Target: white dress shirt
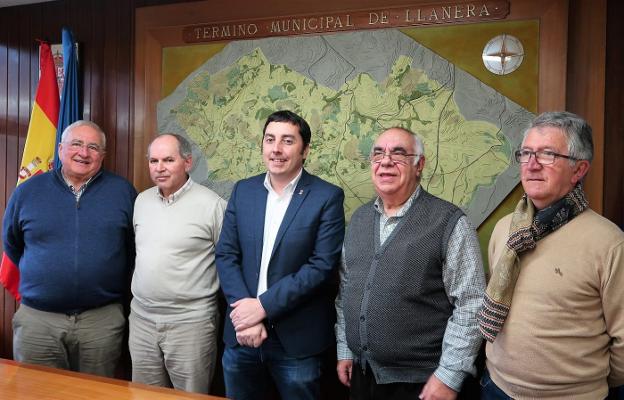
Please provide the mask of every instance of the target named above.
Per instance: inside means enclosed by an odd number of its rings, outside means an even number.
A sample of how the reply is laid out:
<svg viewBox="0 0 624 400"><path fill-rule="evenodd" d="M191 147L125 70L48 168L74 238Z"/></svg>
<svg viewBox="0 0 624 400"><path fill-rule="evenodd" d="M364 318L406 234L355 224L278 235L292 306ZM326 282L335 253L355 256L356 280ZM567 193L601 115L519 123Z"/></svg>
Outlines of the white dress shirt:
<svg viewBox="0 0 624 400"><path fill-rule="evenodd" d="M268 192L265 214L262 253L257 292L258 297L268 289L268 285L267 281L269 264L278 231L291 200L295 189L302 174L302 168L296 177L284 187L281 195L276 192L271 185L269 173L265 175L264 185Z"/></svg>

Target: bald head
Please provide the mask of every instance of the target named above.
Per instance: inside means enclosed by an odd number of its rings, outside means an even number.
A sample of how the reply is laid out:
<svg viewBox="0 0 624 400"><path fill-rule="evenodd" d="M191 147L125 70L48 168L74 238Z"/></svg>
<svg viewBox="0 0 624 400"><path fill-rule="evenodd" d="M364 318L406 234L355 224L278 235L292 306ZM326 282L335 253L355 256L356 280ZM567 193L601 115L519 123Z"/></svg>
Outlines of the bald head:
<svg viewBox="0 0 624 400"><path fill-rule="evenodd" d="M183 138L181 143L179 135L169 134L163 134L153 140L148 149L148 161L150 176L155 185L158 186L162 196L167 197L179 190L188 180L188 174L192 166L192 158L191 154L186 154L183 144L185 142L189 143ZM188 157L184 157L185 153Z"/></svg>

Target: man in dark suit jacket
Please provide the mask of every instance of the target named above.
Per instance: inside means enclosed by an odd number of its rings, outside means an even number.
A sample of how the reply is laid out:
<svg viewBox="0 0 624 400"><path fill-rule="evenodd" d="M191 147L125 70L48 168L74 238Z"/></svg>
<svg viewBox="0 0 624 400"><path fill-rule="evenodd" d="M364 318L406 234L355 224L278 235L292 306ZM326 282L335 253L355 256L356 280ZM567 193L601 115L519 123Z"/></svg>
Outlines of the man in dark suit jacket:
<svg viewBox="0 0 624 400"><path fill-rule="evenodd" d="M308 173L302 167L308 154L311 132L306 120L289 111L278 111L269 116L263 130L262 155L268 173L239 181L234 187L225 214L221 235L216 251L216 263L221 285L229 306L225 317L224 338L226 346L222 362L227 396L235 400L262 398L265 393L271 377L283 399L318 399L320 395L321 353L333 344L333 326L335 319L333 304L335 293L331 282L339 262L344 233L343 190Z"/></svg>

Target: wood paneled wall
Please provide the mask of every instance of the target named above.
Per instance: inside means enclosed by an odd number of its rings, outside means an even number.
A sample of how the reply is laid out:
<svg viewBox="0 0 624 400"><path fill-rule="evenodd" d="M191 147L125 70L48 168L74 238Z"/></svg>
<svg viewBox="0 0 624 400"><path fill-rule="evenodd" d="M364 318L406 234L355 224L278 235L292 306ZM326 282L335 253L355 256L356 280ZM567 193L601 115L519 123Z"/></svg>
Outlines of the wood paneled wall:
<svg viewBox="0 0 624 400"><path fill-rule="evenodd" d="M624 17L624 1L609 0L607 4L607 13L605 83L605 96L604 100L605 108L604 118L605 122L605 149L604 156L605 164L604 173L603 214L624 229L624 163L623 159L624 151L624 86L623 82L624 72L624 46L621 41L624 36L624 25L621 21Z"/></svg>
<svg viewBox="0 0 624 400"><path fill-rule="evenodd" d="M134 40L134 11L136 7L181 2L174 0L63 0L16 7L0 8L0 218L4 213L6 204L15 186L38 78L38 38L54 43L61 43L61 28L66 25L72 29L80 47L79 53L84 110L84 118L98 123L108 135L107 151L105 167L123 176L130 177L132 166L131 112ZM11 321L16 305L12 297L2 289L0 300L0 357L12 358L12 337Z"/></svg>
<svg viewBox="0 0 624 400"><path fill-rule="evenodd" d="M185 0L59 0L51 2L18 7L0 8L0 218L14 188L27 130L38 74L37 37L60 44L61 27L65 25L71 27L81 47L80 54L84 107L84 117L98 123L108 135L108 146L105 167L131 179L132 169L132 132L134 21L134 12L137 7L181 2ZM589 11L582 0L571 0L569 10L568 99L575 112L583 114L587 112L605 129L604 178L603 204L597 205L600 210L604 206L605 215L619 224L624 224L624 212L621 205L624 200L624 168L620 158L624 152L624 123L622 113L624 105L624 93L622 81L624 60L621 38L624 33L620 20L624 13L620 0L602 0L592 4ZM11 296L5 292L0 295L0 357L12 358L12 334L11 321L16 305ZM330 8L335 9L335 3L330 0L319 0L315 10L323 10L323 4L333 4ZM360 2L345 0L345 8L361 8ZM606 46L606 52L595 52L595 46ZM595 86L596 70L602 73L598 78L598 93ZM582 65L589 61L594 66L588 70Z"/></svg>

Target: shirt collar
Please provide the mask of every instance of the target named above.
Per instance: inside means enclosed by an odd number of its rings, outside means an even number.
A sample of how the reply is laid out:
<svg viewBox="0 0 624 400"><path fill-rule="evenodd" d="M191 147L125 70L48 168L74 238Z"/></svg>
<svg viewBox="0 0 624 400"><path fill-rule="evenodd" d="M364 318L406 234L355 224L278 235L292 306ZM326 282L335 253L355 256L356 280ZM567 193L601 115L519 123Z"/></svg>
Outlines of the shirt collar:
<svg viewBox="0 0 624 400"><path fill-rule="evenodd" d="M287 184L284 188L280 197L286 195L292 195L302 175L303 168L301 168L297 176ZM270 180L270 176L268 171L265 176L264 183L265 188L271 193L276 193L272 187Z"/></svg>
<svg viewBox="0 0 624 400"><path fill-rule="evenodd" d="M394 216L395 217L401 217L405 215L415 200L419 195L421 191L421 187L422 186L418 185L414 192L402 206ZM383 204L383 200L378 196L374 203L374 207L376 211L380 214L385 215L384 207Z"/></svg>
<svg viewBox="0 0 624 400"><path fill-rule="evenodd" d="M65 183L74 194L77 194L82 192L93 179L95 175L91 176L89 179L78 188L74 187L72 183L70 181L64 174L61 168L60 172L63 179Z"/></svg>
<svg viewBox="0 0 624 400"><path fill-rule="evenodd" d="M189 177L183 186L174 193L167 198L163 196L159 188L158 187L156 191L157 195L166 206L172 204L193 186L193 182L190 176Z"/></svg>

